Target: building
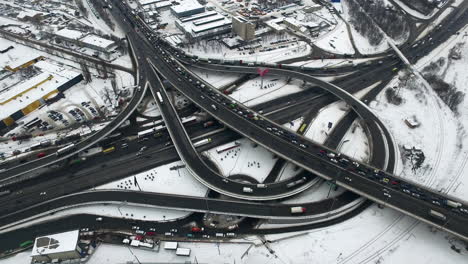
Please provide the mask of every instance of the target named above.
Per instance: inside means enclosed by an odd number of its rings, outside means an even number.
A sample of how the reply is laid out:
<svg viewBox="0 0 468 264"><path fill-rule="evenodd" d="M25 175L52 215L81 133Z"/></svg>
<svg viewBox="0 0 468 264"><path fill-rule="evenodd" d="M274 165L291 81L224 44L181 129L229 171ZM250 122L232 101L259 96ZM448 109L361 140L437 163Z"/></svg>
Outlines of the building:
<svg viewBox="0 0 468 264"><path fill-rule="evenodd" d="M240 16L237 16L232 18L232 30L238 35L245 41L247 41L251 40L255 38L255 25L244 18Z"/></svg>
<svg viewBox="0 0 468 264"><path fill-rule="evenodd" d="M319 4L314 4L312 5L306 6L303 8L304 12L309 13L315 12L321 10L323 6Z"/></svg>
<svg viewBox="0 0 468 264"><path fill-rule="evenodd" d="M77 259L81 257L82 251L78 244L79 236L79 230L72 231L55 234L40 237L36 237L33 248L31 255L33 261L39 262L43 261L48 262L55 260L62 260Z"/></svg>
<svg viewBox="0 0 468 264"><path fill-rule="evenodd" d="M303 33L307 32L307 27L306 27L299 21L291 17L290 17L283 19L283 24L285 25L289 28L295 31L299 31L299 32Z"/></svg>
<svg viewBox="0 0 468 264"><path fill-rule="evenodd" d="M26 68L40 61L45 59L46 58L42 56L38 56L38 57L32 59L28 57L25 57L21 59L15 61L14 64L6 65L4 67L5 70L12 72L17 72L18 70Z"/></svg>
<svg viewBox="0 0 468 264"><path fill-rule="evenodd" d="M12 125L22 118L40 107L46 104L46 101L62 93L83 80L83 76L81 73L59 67L43 61L35 63L35 66L43 70L41 73L23 82L3 90L0 93L0 130Z"/></svg>
<svg viewBox="0 0 468 264"><path fill-rule="evenodd" d="M214 11L210 11L208 12L200 13L190 16L182 18L176 20L176 25L185 35L187 39L191 40L195 40L214 36L231 31L232 24L231 20Z"/></svg>
<svg viewBox="0 0 468 264"><path fill-rule="evenodd" d="M45 17L44 13L33 10L25 10L20 12L19 12L17 16L16 17L18 20L23 21L38 22L42 21Z"/></svg>
<svg viewBox="0 0 468 264"><path fill-rule="evenodd" d="M92 49L103 52L108 53L112 50L117 46L115 42L111 40L103 38L99 36L92 34L85 33L77 30L72 30L65 28L60 30L59 30L54 34L56 38L60 41L64 41L76 44L76 45Z"/></svg>
<svg viewBox="0 0 468 264"><path fill-rule="evenodd" d="M177 2L170 8L172 13L177 17L179 18L193 15L201 13L203 13L205 10L204 6L203 6L195 0L179 0L181 1Z"/></svg>
<svg viewBox="0 0 468 264"><path fill-rule="evenodd" d="M89 34L79 40L85 46L92 49L107 53L109 53L116 47L116 43L114 41L102 38L98 36Z"/></svg>

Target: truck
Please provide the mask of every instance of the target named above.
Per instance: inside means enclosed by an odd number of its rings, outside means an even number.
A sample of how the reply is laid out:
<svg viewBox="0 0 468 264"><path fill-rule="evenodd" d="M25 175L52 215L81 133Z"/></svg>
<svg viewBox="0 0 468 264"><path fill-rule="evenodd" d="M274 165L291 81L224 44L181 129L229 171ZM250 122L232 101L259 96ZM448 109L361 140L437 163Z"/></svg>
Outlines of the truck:
<svg viewBox="0 0 468 264"><path fill-rule="evenodd" d="M447 206L449 206L455 208L461 207L463 205L459 202L455 202L450 200L446 200L445 202Z"/></svg>
<svg viewBox="0 0 468 264"><path fill-rule="evenodd" d="M25 134L27 135L14 136L10 139L12 139L12 141L17 141L24 140L32 138L32 135L30 134Z"/></svg>
<svg viewBox="0 0 468 264"><path fill-rule="evenodd" d="M304 132L307 126L306 122L305 124L304 122L299 129L299 132L302 133Z"/></svg>
<svg viewBox="0 0 468 264"><path fill-rule="evenodd" d="M79 157L90 157L98 154L102 152L103 150L103 148L101 147L95 147L93 148L87 149L83 151L78 154Z"/></svg>
<svg viewBox="0 0 468 264"><path fill-rule="evenodd" d="M214 121L210 120L211 121L208 121L204 123L203 122L203 127L206 128L211 126L214 125Z"/></svg>
<svg viewBox="0 0 468 264"><path fill-rule="evenodd" d="M446 220L446 216L441 213L431 209L429 213L430 213L430 215L441 220Z"/></svg>
<svg viewBox="0 0 468 264"><path fill-rule="evenodd" d="M252 193L253 191L253 189L249 187L243 187L243 192L248 193Z"/></svg>
<svg viewBox="0 0 468 264"><path fill-rule="evenodd" d="M241 145L241 143L237 141L235 141L230 143L217 148L216 149L216 150L218 154L226 151L237 147Z"/></svg>
<svg viewBox="0 0 468 264"><path fill-rule="evenodd" d="M305 212L306 210L306 208L299 206L294 206L296 207L291 207L290 210L291 210L291 214L300 214Z"/></svg>
<svg viewBox="0 0 468 264"><path fill-rule="evenodd" d="M159 91L157 93L157 97L160 103L162 104L163 103L163 99Z"/></svg>
<svg viewBox="0 0 468 264"><path fill-rule="evenodd" d="M194 143L193 142L193 146L196 147L202 146L210 143L213 140L210 138L206 138L208 139L204 139Z"/></svg>

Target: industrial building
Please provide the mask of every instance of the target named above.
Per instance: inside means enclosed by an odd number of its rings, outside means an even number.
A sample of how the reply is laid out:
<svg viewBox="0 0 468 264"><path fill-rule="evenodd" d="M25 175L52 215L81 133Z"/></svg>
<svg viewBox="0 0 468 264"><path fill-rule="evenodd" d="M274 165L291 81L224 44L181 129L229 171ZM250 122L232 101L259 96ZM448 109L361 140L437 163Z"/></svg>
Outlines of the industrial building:
<svg viewBox="0 0 468 264"><path fill-rule="evenodd" d="M14 64L6 65L4 67L5 70L12 72L17 72L18 70L26 68L40 61L45 59L46 58L42 56L38 56L38 57L32 59L27 57L20 60L15 61Z"/></svg>
<svg viewBox="0 0 468 264"><path fill-rule="evenodd" d="M79 237L79 230L72 231L66 232L61 233L38 237L35 240L31 255L33 262L51 262L57 260L65 260L76 259L81 258L82 250L78 245Z"/></svg>
<svg viewBox="0 0 468 264"><path fill-rule="evenodd" d="M232 30L238 35L245 41L247 41L251 40L255 38L255 25L244 18L240 16L237 16L232 18Z"/></svg>
<svg viewBox="0 0 468 264"><path fill-rule="evenodd" d="M45 104L47 100L67 90L84 79L81 73L59 67L43 61L35 63L35 67L43 69L41 73L25 81L4 89L0 91L0 130L14 124L19 120L33 111Z"/></svg>
<svg viewBox="0 0 468 264"><path fill-rule="evenodd" d="M171 12L177 17L179 18L193 15L197 14L202 13L206 10L205 9L200 3L195 0L181 0L177 2L171 7Z"/></svg>
<svg viewBox="0 0 468 264"><path fill-rule="evenodd" d="M214 11L210 11L208 12L200 13L190 16L182 18L176 20L176 25L185 35L189 40L195 40L203 38L210 37L231 31L232 24L231 20Z"/></svg>
<svg viewBox="0 0 468 264"><path fill-rule="evenodd" d="M60 41L64 41L68 42L73 43L79 46L86 47L99 51L106 53L110 53L116 46L116 44L114 41L103 38L96 35L86 33L76 30L72 30L64 28L54 33L55 37Z"/></svg>

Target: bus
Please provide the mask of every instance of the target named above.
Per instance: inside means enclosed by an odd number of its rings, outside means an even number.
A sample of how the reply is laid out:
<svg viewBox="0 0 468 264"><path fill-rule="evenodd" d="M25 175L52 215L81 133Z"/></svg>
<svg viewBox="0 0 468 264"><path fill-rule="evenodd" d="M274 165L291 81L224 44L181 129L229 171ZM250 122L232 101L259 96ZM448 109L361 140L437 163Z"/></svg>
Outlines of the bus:
<svg viewBox="0 0 468 264"><path fill-rule="evenodd" d="M68 145L62 148L57 150L56 154L57 156L67 152L71 150L75 145L76 144L72 144Z"/></svg>
<svg viewBox="0 0 468 264"><path fill-rule="evenodd" d="M155 128L151 128L140 132L138 132L138 138L142 138L146 136L150 135L155 132Z"/></svg>
<svg viewBox="0 0 468 264"><path fill-rule="evenodd" d="M161 95L159 91L158 90L157 95L158 99L161 104L163 103L163 100Z"/></svg>
<svg viewBox="0 0 468 264"><path fill-rule="evenodd" d="M105 153L109 153L115 151L115 147L113 146L111 147L110 147L106 149L105 149L101 152Z"/></svg>
<svg viewBox="0 0 468 264"><path fill-rule="evenodd" d="M193 116L189 117L182 117L181 120L183 124L189 124L194 123L198 120L195 119L197 118Z"/></svg>
<svg viewBox="0 0 468 264"><path fill-rule="evenodd" d="M33 241L31 240L26 241L22 242L19 246L21 247L19 248L23 248L31 246L33 243Z"/></svg>
<svg viewBox="0 0 468 264"><path fill-rule="evenodd" d="M304 132L307 127L307 124L305 123L303 123L299 129L299 132L302 133Z"/></svg>
<svg viewBox="0 0 468 264"><path fill-rule="evenodd" d="M241 143L237 141L233 141L235 142L232 142L226 145L224 145L220 147L216 148L217 153L219 154L226 151L237 147L241 145Z"/></svg>

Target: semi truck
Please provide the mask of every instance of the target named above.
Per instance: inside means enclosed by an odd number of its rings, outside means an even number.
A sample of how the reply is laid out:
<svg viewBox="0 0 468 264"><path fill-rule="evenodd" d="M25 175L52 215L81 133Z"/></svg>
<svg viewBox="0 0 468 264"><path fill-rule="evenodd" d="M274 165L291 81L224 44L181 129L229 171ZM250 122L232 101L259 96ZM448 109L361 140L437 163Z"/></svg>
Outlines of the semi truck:
<svg viewBox="0 0 468 264"><path fill-rule="evenodd" d="M212 141L211 138L206 138L208 139L204 139L200 141L194 143L193 146L196 147L202 146L208 144Z"/></svg>
<svg viewBox="0 0 468 264"><path fill-rule="evenodd" d="M290 210L291 210L291 214L300 214L305 212L306 210L306 208L299 206L294 206L296 207L291 207Z"/></svg>

